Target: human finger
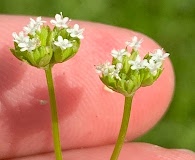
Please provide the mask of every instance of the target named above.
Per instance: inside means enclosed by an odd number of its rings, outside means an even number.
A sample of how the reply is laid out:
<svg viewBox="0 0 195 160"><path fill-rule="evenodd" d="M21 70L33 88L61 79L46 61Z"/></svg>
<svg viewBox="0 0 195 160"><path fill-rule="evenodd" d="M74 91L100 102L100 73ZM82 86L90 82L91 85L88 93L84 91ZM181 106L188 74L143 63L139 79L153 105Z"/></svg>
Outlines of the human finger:
<svg viewBox="0 0 195 160"><path fill-rule="evenodd" d="M135 160L194 160L195 158L195 153L191 151L187 150L179 149L166 149L155 145L143 143L129 143L125 144L122 150L118 160L130 160L128 159ZM71 160L89 160L93 159L98 160L109 160L110 158L111 153L114 146L113 145L109 145L107 146L102 146L90 148L77 149L65 151L64 150L63 155L64 159ZM10 159L11 160L51 160L55 159L55 157L53 153L46 153L48 154L36 155L22 158Z"/></svg>
<svg viewBox="0 0 195 160"><path fill-rule="evenodd" d="M80 50L76 56L67 62L54 66L53 70L55 83L59 117L62 148L67 149L104 145L114 143L118 134L119 129L122 116L124 97L116 93L111 93L105 90L104 87L95 72L94 65L111 58L109 53L112 48L119 48L124 47L124 42L134 35L144 39L141 51L142 55L147 52L160 47L154 41L142 34L120 28L95 23L75 21L85 28L85 39L82 41ZM53 146L51 132L51 125L49 101L44 71L30 66L17 60L10 52L9 48L13 46L13 43L11 35L14 31L18 32L28 23L29 17L13 16L0 16L1 36L0 42L1 46L0 65L0 73L1 77L0 86L0 104L1 108L0 117L0 152L1 158L22 156L53 151ZM135 96L133 104L129 128L127 135L127 140L134 139L149 130L162 116L167 108L172 96L174 85L174 76L171 63L168 59L164 65L164 70L162 75L156 83L150 87L140 89Z"/></svg>

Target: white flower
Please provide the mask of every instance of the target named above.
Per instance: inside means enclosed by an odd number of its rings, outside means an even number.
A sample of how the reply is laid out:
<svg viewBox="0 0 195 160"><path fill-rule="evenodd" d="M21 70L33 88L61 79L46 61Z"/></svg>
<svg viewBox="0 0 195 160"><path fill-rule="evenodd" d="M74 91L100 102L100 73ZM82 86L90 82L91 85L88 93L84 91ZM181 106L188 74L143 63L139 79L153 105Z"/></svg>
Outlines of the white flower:
<svg viewBox="0 0 195 160"><path fill-rule="evenodd" d="M25 41L26 36L25 36L23 31L21 31L21 33L20 31L18 35L16 32L11 33L13 34L12 35L14 39L13 41L17 43L20 43Z"/></svg>
<svg viewBox="0 0 195 160"><path fill-rule="evenodd" d="M80 39L83 39L85 37L81 34L83 34L84 29L79 29L79 25L77 24L75 24L73 28L67 29L67 32L70 33L71 38L72 37L76 37Z"/></svg>
<svg viewBox="0 0 195 160"><path fill-rule="evenodd" d="M166 59L164 58L166 58L171 54L167 53L163 54L163 49L158 49L153 52L155 53L150 53L149 55L153 57L151 59L157 62L162 62L162 61Z"/></svg>
<svg viewBox="0 0 195 160"><path fill-rule="evenodd" d="M111 54L112 56L120 61L122 61L123 56L126 55L127 55L127 51L125 49L117 50L113 49L111 52Z"/></svg>
<svg viewBox="0 0 195 160"><path fill-rule="evenodd" d="M36 27L35 29L34 23L30 22L28 25L23 28L23 30L24 30L26 34L30 34L34 35L37 29Z"/></svg>
<svg viewBox="0 0 195 160"><path fill-rule="evenodd" d="M110 73L113 72L114 68L115 70L115 65L113 65L109 62L105 62L104 64L97 65L96 67L96 71L97 73L102 74L105 76L106 76Z"/></svg>
<svg viewBox="0 0 195 160"><path fill-rule="evenodd" d="M30 52L34 50L35 49L36 49L38 42L38 40L34 38L32 39L31 39L27 36L26 38L25 36L24 42L19 43L18 45L21 49L19 50L22 52L26 51Z"/></svg>
<svg viewBox="0 0 195 160"><path fill-rule="evenodd" d="M73 44L67 39L63 39L62 36L58 36L58 41L54 41L54 44L59 47L62 49L60 50L64 50L73 46Z"/></svg>
<svg viewBox="0 0 195 160"><path fill-rule="evenodd" d="M41 17L37 17L36 20L35 20L31 18L30 19L30 23L26 26L23 28L26 34L30 34L34 35L37 30L39 31L41 26L42 25L44 25L42 24L46 22L47 21L42 21Z"/></svg>
<svg viewBox="0 0 195 160"><path fill-rule="evenodd" d="M55 16L55 20L52 20L49 22L57 27L68 28L68 27L67 23L71 20L67 17L63 17L62 12L59 13L61 14L56 14Z"/></svg>
<svg viewBox="0 0 195 160"><path fill-rule="evenodd" d="M122 69L123 65L122 63L117 63L116 66L116 70L120 70L119 71Z"/></svg>
<svg viewBox="0 0 195 160"><path fill-rule="evenodd" d="M100 74L103 74L105 76L109 76L113 78L115 77L115 78L120 80L121 79L119 75L120 71L121 70L123 66L122 63L117 63L116 66L111 64L110 62L105 62L107 63L101 64L96 66L96 72Z"/></svg>
<svg viewBox="0 0 195 160"><path fill-rule="evenodd" d="M120 80L121 79L119 75L120 70L116 69L113 70L113 71L108 74L113 78L114 76L115 78Z"/></svg>
<svg viewBox="0 0 195 160"><path fill-rule="evenodd" d="M47 22L45 21L44 20L43 22L42 17L37 17L35 22L34 18L33 20L32 18L30 19L33 24L34 22L35 26L37 26L38 27L43 25L43 24Z"/></svg>
<svg viewBox="0 0 195 160"><path fill-rule="evenodd" d="M112 73L111 71L109 75L111 75L111 77L115 77L115 78L120 80L121 79L119 75L120 71L121 70L123 66L122 63L117 63L115 67L116 68L112 70Z"/></svg>
<svg viewBox="0 0 195 160"><path fill-rule="evenodd" d="M150 59L149 62L148 61L145 65L151 72L154 76L157 74L158 69L161 69L159 68L163 65L162 64L161 62L156 62L152 59Z"/></svg>
<svg viewBox="0 0 195 160"><path fill-rule="evenodd" d="M141 45L142 41L143 43L143 39L137 40L139 39L135 36L133 36L131 41L127 41L126 44L128 46L129 46L135 50L139 50L137 49L141 47Z"/></svg>
<svg viewBox="0 0 195 160"><path fill-rule="evenodd" d="M129 60L128 62L131 66L132 71L133 70L137 70L145 68L145 66L147 62L147 60L146 59L142 60L141 59L141 58L138 54L136 58L133 62L133 60Z"/></svg>

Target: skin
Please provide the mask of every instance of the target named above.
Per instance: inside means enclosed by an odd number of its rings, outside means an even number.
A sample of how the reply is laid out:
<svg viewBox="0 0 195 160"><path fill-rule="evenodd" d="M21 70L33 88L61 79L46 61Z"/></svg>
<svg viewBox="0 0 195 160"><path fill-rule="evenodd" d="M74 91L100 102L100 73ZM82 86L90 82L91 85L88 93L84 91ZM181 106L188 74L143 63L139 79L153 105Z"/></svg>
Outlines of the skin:
<svg viewBox="0 0 195 160"><path fill-rule="evenodd" d="M110 52L113 48L120 49L125 47L124 42L131 39L133 35L143 38L144 41L140 50L142 56L148 52L161 47L151 39L142 34L125 29L95 23L74 21L70 24L78 23L83 28L85 28L84 39L81 44L80 50L75 57L68 61L54 66L53 73L55 83L60 125L60 133L64 159L73 160L85 160L89 159L102 160L108 160L111 154L119 131L123 108L124 97L117 93L112 93L105 90L103 85L95 72L94 65L99 64L107 60L111 60ZM9 16L1 15L0 30L1 35L0 40L0 73L1 77L0 84L0 160L4 160L8 158L14 160L54 160L53 147L51 132L51 121L48 95L44 71L28 65L16 59L9 50L13 45L11 33L21 31L24 26L29 23L29 17L13 16ZM134 98L132 109L130 122L126 138L126 143L123 147L120 155L119 160L169 160L195 160L195 153L186 150L166 149L151 144L143 143L127 143L128 142L142 135L156 124L166 111L172 98L174 87L174 75L172 66L170 60L167 59L164 64L164 70L161 76L152 86L139 89Z"/></svg>

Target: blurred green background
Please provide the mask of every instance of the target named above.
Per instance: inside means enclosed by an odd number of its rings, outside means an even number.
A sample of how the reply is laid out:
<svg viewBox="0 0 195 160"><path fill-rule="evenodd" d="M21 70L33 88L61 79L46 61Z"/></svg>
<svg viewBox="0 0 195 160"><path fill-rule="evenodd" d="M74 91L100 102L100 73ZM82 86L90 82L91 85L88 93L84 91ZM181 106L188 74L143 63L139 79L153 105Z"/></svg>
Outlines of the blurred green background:
<svg viewBox="0 0 195 160"><path fill-rule="evenodd" d="M137 141L141 141L148 142L169 148L186 148L195 151L195 72L195 23L195 0L157 0L159 1L151 0L0 0L0 14L13 14L43 16L53 16L61 11L65 15L75 19L85 20L99 22L112 25L119 26L135 30L143 33L151 37L159 43L167 52L171 53L171 59L175 68L176 80L176 88L174 97L170 107L167 113L157 126L144 136L138 139Z"/></svg>

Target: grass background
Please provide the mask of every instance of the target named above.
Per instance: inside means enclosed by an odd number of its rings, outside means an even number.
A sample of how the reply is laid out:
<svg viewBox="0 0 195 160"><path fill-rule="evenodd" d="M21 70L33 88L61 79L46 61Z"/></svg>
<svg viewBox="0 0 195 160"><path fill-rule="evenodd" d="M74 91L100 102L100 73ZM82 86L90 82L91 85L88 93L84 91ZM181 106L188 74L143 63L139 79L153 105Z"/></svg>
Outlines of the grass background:
<svg viewBox="0 0 195 160"><path fill-rule="evenodd" d="M128 28L141 32L151 37L159 43L167 52L171 53L171 59L174 66L176 78L176 88L174 97L169 110L162 120L147 134L137 140L156 144L168 148L186 148L195 151L195 72L195 23L195 0L160 0L156 1L152 0L0 0L0 14L13 14L43 16L49 16L53 17L56 13L62 11L64 15L71 17L72 19L76 19L92 21Z"/></svg>

